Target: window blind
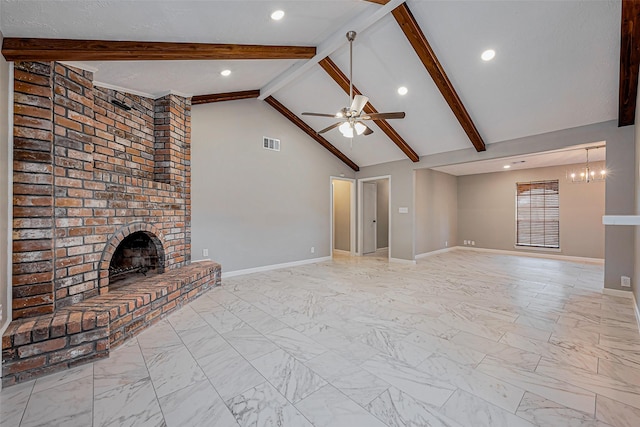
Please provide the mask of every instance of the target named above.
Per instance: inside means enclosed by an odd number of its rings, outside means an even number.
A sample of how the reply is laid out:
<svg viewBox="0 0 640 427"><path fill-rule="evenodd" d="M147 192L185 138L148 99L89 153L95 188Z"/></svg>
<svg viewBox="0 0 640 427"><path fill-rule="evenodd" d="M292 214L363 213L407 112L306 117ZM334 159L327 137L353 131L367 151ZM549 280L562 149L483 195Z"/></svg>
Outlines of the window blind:
<svg viewBox="0 0 640 427"><path fill-rule="evenodd" d="M517 227L517 245L550 248L559 248L559 180L554 180L523 183L516 183Z"/></svg>

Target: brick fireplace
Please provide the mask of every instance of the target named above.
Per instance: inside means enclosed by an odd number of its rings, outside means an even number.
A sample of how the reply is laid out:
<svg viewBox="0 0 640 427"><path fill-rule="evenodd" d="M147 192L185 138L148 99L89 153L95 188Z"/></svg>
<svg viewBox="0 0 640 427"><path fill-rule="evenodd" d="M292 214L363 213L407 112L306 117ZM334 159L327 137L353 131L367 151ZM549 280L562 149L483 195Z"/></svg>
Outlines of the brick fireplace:
<svg viewBox="0 0 640 427"><path fill-rule="evenodd" d="M3 383L9 384L108 354L108 349L185 301L195 297L210 285L220 284L220 266L213 263L190 264L191 239L190 234L190 99L172 94L153 99L95 86L92 73L60 63L16 62L14 76L13 293L13 321L3 338ZM84 346L82 351L72 351L73 343Z"/></svg>

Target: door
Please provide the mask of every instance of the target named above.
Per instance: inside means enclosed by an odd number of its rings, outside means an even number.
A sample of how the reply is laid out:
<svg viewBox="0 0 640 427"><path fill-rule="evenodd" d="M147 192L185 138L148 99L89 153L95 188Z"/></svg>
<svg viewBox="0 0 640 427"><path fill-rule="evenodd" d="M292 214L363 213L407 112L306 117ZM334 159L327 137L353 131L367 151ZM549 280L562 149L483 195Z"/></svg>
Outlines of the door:
<svg viewBox="0 0 640 427"><path fill-rule="evenodd" d="M376 251L377 245L377 183L363 183L363 254L372 253Z"/></svg>

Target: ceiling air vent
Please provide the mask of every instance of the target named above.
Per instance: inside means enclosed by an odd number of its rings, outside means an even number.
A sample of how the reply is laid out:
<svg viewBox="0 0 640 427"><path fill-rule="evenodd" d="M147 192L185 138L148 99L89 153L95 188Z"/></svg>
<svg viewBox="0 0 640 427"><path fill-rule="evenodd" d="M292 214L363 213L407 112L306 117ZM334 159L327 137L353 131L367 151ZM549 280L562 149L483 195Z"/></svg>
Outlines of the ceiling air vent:
<svg viewBox="0 0 640 427"><path fill-rule="evenodd" d="M280 140L278 139L271 138L267 137L263 137L263 148L270 150L276 151L280 151Z"/></svg>

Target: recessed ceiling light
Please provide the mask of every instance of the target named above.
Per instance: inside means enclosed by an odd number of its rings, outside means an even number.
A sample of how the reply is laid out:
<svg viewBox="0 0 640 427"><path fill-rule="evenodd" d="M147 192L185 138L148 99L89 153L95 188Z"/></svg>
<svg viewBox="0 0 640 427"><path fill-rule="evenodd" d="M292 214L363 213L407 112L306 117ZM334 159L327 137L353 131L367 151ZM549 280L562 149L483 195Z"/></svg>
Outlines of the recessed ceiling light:
<svg viewBox="0 0 640 427"><path fill-rule="evenodd" d="M221 71L220 73L221 75L226 77L230 75L231 74L231 70L226 69L226 70Z"/></svg>
<svg viewBox="0 0 640 427"><path fill-rule="evenodd" d="M402 95L406 95L408 92L408 91L407 87L402 86L397 89L398 94Z"/></svg>
<svg viewBox="0 0 640 427"><path fill-rule="evenodd" d="M270 16L272 20L280 20L284 17L285 13L284 11L280 10L275 10Z"/></svg>
<svg viewBox="0 0 640 427"><path fill-rule="evenodd" d="M508 169L512 166L510 165L504 165L503 167L504 169Z"/></svg>
<svg viewBox="0 0 640 427"><path fill-rule="evenodd" d="M482 60L487 61L488 61L492 60L495 56L496 52L492 49L487 49L489 50L485 50L481 55Z"/></svg>

